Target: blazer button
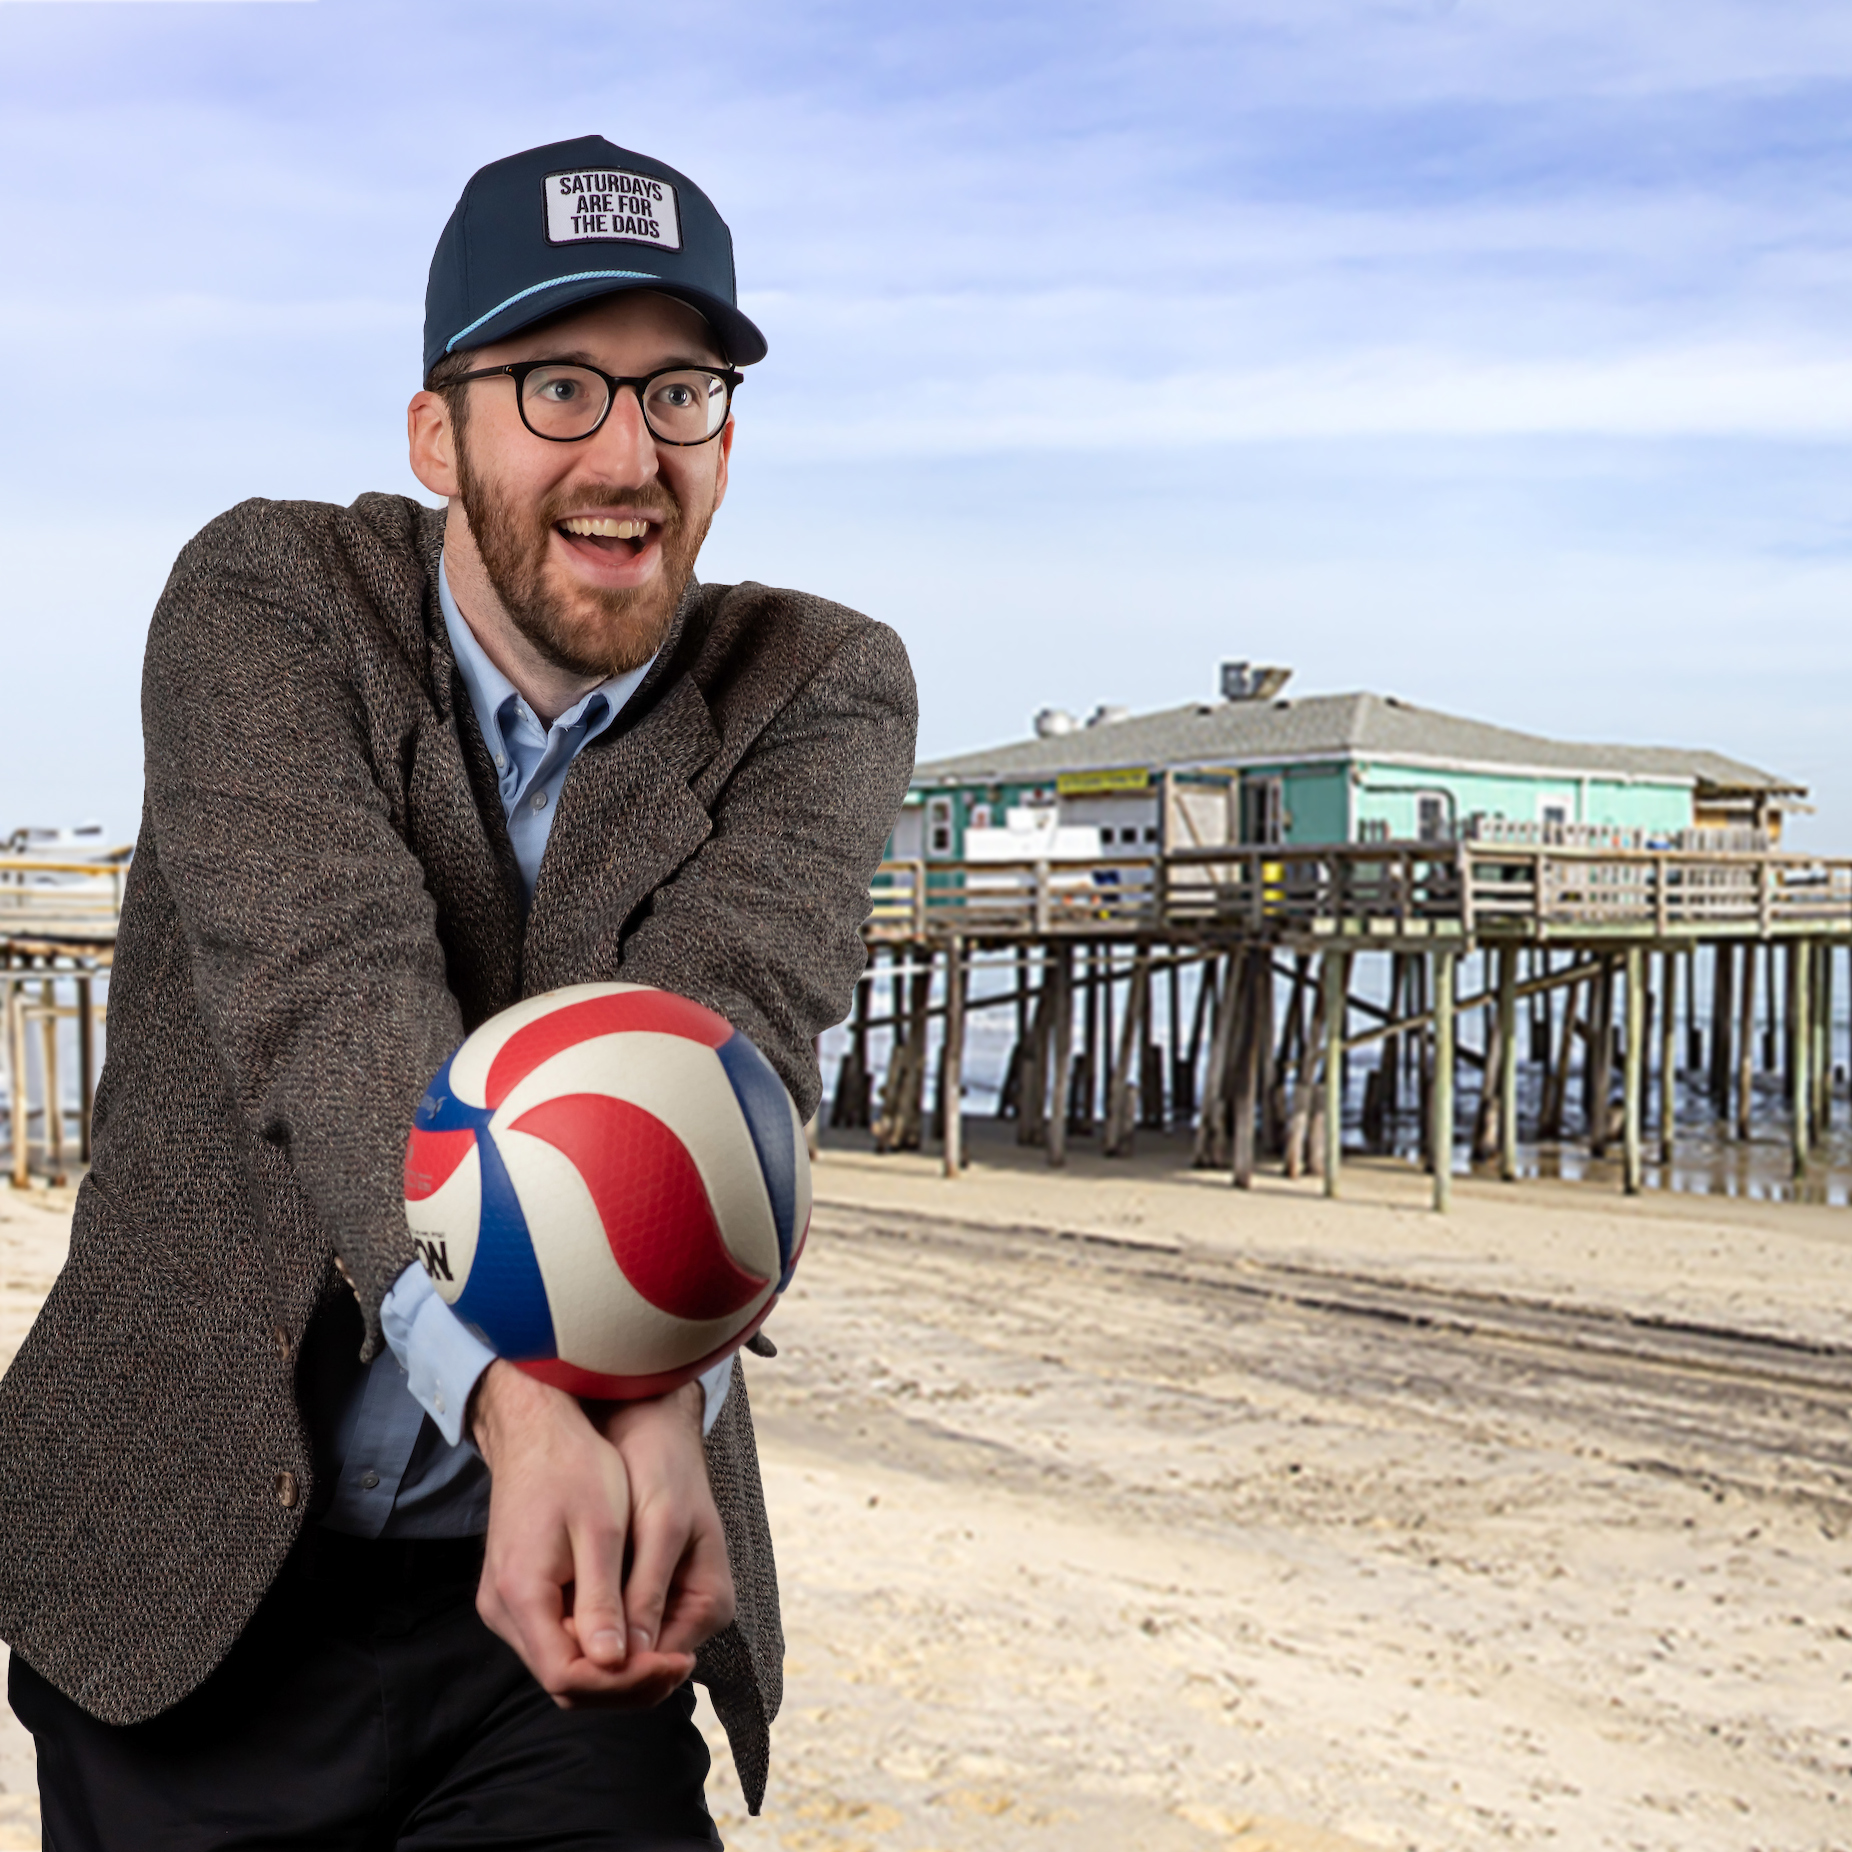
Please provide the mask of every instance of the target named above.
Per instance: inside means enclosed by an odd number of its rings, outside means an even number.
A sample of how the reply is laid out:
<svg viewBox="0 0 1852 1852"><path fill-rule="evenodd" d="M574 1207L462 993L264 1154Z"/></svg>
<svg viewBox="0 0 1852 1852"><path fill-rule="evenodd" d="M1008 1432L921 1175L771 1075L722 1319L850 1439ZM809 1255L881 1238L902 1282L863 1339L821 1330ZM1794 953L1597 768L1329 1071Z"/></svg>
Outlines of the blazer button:
<svg viewBox="0 0 1852 1852"><path fill-rule="evenodd" d="M272 1336L280 1358L287 1359L290 1353L291 1345L289 1334L285 1327L278 1325L273 1328Z"/></svg>
<svg viewBox="0 0 1852 1852"><path fill-rule="evenodd" d="M279 1503L286 1509L293 1508L297 1503L299 1494L297 1479L291 1471L280 1471L275 1477L274 1490Z"/></svg>

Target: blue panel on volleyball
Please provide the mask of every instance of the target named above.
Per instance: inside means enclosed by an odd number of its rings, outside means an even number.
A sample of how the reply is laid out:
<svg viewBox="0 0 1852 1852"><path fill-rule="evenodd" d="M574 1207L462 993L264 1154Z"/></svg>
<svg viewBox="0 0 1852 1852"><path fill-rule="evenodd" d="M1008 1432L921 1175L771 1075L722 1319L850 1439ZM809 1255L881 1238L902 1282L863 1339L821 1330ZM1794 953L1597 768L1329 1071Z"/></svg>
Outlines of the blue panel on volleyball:
<svg viewBox="0 0 1852 1852"><path fill-rule="evenodd" d="M501 1356L513 1359L551 1358L557 1354L557 1342L545 1288L520 1202L500 1154L486 1128L476 1134L481 1178L481 1219L477 1246L465 1289L452 1307L459 1318L478 1327Z"/></svg>
<svg viewBox="0 0 1852 1852"><path fill-rule="evenodd" d="M793 1247L799 1232L795 1227L796 1201L796 1153L791 1104L785 1088L765 1058L746 1036L736 1032L716 1051L742 1109L766 1183L776 1227L782 1271L780 1290L788 1283L793 1263Z"/></svg>
<svg viewBox="0 0 1852 1852"><path fill-rule="evenodd" d="M476 1328L500 1355L512 1359L554 1358L558 1343L543 1282L519 1198L489 1131L492 1111L460 1101L449 1087L450 1061L446 1062L428 1088L415 1121L431 1131L472 1130L475 1136L480 1178L480 1219L476 1249L464 1290L451 1308L460 1319Z"/></svg>

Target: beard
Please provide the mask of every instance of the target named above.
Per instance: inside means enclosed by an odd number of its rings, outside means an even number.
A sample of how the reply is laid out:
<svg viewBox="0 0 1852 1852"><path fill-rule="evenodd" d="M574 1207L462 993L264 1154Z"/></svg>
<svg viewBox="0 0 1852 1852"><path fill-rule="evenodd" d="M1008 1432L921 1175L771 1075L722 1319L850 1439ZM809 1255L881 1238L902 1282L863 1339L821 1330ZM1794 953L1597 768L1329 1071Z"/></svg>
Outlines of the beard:
<svg viewBox="0 0 1852 1852"><path fill-rule="evenodd" d="M547 662L572 674L605 679L642 667L661 648L711 522L712 507L693 521L666 484L634 485L583 482L525 509L501 497L468 462L467 443L459 443L457 465L460 497L486 574L514 625ZM556 523L587 507L616 505L640 508L660 527L661 566L650 582L640 587L605 589L556 583L549 571L550 546Z"/></svg>

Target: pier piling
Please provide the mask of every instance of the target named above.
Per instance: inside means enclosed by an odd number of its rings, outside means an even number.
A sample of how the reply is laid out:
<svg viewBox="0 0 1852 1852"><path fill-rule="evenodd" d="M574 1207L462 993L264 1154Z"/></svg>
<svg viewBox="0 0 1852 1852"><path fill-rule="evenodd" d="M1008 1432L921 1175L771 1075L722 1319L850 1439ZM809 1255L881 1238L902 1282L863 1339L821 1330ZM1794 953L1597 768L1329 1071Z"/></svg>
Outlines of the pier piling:
<svg viewBox="0 0 1852 1852"><path fill-rule="evenodd" d="M1064 943L1051 948L1052 968L1046 969L1044 984L1050 988L1050 1014L1052 1053L1052 1096L1046 1119L1045 1140L1048 1166L1055 1168L1065 1167L1073 1080L1073 946Z"/></svg>
<svg viewBox="0 0 1852 1852"><path fill-rule="evenodd" d="M1672 1162L1675 1148L1677 1101L1676 1017L1678 954L1668 949L1662 954L1661 967L1662 996L1660 1018L1659 1091L1659 1152L1661 1164L1669 1166Z"/></svg>
<svg viewBox="0 0 1852 1852"><path fill-rule="evenodd" d="M1791 1145L1792 1173L1797 1180L1805 1177L1808 1167L1812 1114L1811 1091L1811 963L1809 942L1798 938L1790 948L1791 990L1791 1039L1793 1054L1790 1063L1791 1095Z"/></svg>
<svg viewBox="0 0 1852 1852"><path fill-rule="evenodd" d="M1517 1020L1516 980L1519 953L1516 947L1500 947L1498 955L1498 1032L1499 1054L1497 1087L1499 1104L1498 1137L1499 1172L1502 1181L1517 1180L1519 1129Z"/></svg>
<svg viewBox="0 0 1852 1852"><path fill-rule="evenodd" d="M1323 1184L1325 1196L1334 1197L1339 1193L1339 1173L1342 1143L1343 1071L1348 991L1351 959L1347 953L1327 952L1323 961L1324 1019L1324 1123Z"/></svg>
<svg viewBox="0 0 1852 1852"><path fill-rule="evenodd" d="M956 1180L963 1165L963 1059L966 1028L965 1006L968 978L964 946L960 935L952 934L947 946L946 1017L941 1062L944 1176Z"/></svg>
<svg viewBox="0 0 1852 1852"><path fill-rule="evenodd" d="M1454 1131L1455 1035L1455 978L1458 952L1448 948L1438 950L1431 955L1434 1022L1434 1064L1431 1089L1431 1116L1433 1184L1433 1207L1439 1214L1450 1210Z"/></svg>
<svg viewBox="0 0 1852 1852"><path fill-rule="evenodd" d="M1646 1029L1645 952L1640 946L1630 946L1625 955L1625 1000L1626 1022L1623 1061L1623 1185L1626 1194L1638 1194L1643 1184L1642 1107Z"/></svg>
<svg viewBox="0 0 1852 1852"><path fill-rule="evenodd" d="M1737 1028L1735 1124L1735 1135L1741 1142L1750 1139L1754 1092L1754 1069L1757 948L1753 941L1742 945L1740 957L1739 1018Z"/></svg>
<svg viewBox="0 0 1852 1852"><path fill-rule="evenodd" d="M1251 1188L1255 1162L1256 1110L1262 1051L1270 1038L1270 1024L1262 1021L1263 1001L1271 997L1270 952L1263 946L1236 955L1231 994L1237 1003L1229 1093L1231 1114L1230 1143L1231 1182L1238 1188Z"/></svg>
<svg viewBox="0 0 1852 1852"><path fill-rule="evenodd" d="M1730 940L1720 938L1712 948L1713 966L1712 1004L1710 1016L1710 1092L1713 1114L1720 1121L1728 1119L1730 1100L1731 1048L1731 1028L1734 1012L1733 998L1734 948Z"/></svg>

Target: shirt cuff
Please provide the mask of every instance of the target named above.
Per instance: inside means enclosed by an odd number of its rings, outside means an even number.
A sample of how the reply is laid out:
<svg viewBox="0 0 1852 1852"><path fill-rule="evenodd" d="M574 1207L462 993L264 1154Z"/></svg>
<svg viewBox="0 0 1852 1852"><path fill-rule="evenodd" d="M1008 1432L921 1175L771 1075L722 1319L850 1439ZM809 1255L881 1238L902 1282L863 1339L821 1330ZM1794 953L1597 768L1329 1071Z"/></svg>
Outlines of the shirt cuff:
<svg viewBox="0 0 1852 1852"><path fill-rule="evenodd" d="M711 1431L723 1408L730 1388L733 1370L734 1354L730 1353L698 1378L703 1388L705 1399L703 1422L703 1437Z"/></svg>
<svg viewBox="0 0 1852 1852"><path fill-rule="evenodd" d="M382 1327L389 1346L407 1375L407 1386L452 1446L461 1442L463 1415L475 1383L496 1355L438 1296L423 1266L414 1262L399 1276L381 1304ZM704 1391L703 1435L709 1434L722 1411L731 1386L734 1359L731 1353L698 1378Z"/></svg>
<svg viewBox="0 0 1852 1852"><path fill-rule="evenodd" d="M439 1297L422 1265L415 1262L407 1266L386 1295L381 1308L381 1324L388 1344L407 1376L407 1386L452 1447L461 1442L463 1417L474 1385L496 1355Z"/></svg>

